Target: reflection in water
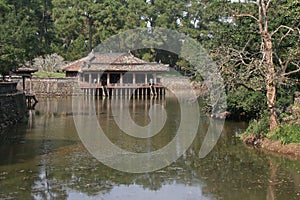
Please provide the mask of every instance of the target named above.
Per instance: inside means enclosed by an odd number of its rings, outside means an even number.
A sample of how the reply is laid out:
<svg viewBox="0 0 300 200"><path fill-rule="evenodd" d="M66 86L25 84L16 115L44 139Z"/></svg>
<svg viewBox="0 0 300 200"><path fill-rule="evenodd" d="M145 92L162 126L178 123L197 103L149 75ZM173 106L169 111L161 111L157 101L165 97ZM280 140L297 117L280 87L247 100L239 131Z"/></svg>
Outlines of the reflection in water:
<svg viewBox="0 0 300 200"><path fill-rule="evenodd" d="M274 200L276 199L275 190L276 178L277 168L278 168L275 163L273 163L270 159L269 164L270 168L270 172L269 185L267 189L267 198L265 199L270 200Z"/></svg>
<svg viewBox="0 0 300 200"><path fill-rule="evenodd" d="M32 119L29 124L21 125L6 131L6 135L1 137L0 146L0 199L103 199L107 200L116 199L226 199L230 200L251 199L300 199L300 162L288 160L284 158L267 155L261 152L250 149L241 144L235 135L246 127L245 123L226 122L223 132L212 152L202 159L197 156L204 138L209 122L205 116L201 116L198 134L192 146L174 164L152 173L136 174L123 173L105 166L89 154L82 144L76 132L72 115L77 113L72 113L71 104L71 99L41 99L35 110L31 115ZM164 99L134 99L131 103L130 117L141 125L147 125L149 121L148 111L153 101L164 106L169 114L166 125L161 132L149 139L133 138L123 133L115 125L110 108L117 105L122 106L115 98L113 106L110 99L97 100L96 105L98 119L110 140L122 148L138 152L149 152L162 147L174 138L174 133L180 121L180 114L178 114L178 102L172 98ZM176 148L182 148L178 144Z"/></svg>

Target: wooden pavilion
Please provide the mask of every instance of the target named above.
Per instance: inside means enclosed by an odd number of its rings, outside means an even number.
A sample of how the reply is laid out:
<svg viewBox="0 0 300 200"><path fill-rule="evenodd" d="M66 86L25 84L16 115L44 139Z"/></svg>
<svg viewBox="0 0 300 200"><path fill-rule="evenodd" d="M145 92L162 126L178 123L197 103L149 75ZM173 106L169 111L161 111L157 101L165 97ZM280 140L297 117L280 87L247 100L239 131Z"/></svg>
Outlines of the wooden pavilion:
<svg viewBox="0 0 300 200"><path fill-rule="evenodd" d="M89 56L77 61L67 66L63 70L68 75L75 74L76 70L78 74L79 87L83 90L85 94L90 95L103 96L101 95L110 96L119 96L130 95L133 93L136 95L162 95L165 93L165 89L160 81L161 74L169 71L169 66L159 63L146 62L134 56L130 53L108 53L104 54L92 52Z"/></svg>
<svg viewBox="0 0 300 200"><path fill-rule="evenodd" d="M31 82L32 73L36 72L39 70L25 67L20 67L15 70L11 71L15 74L22 77L22 85L23 91L25 94L28 108L30 109L34 109L35 106L38 102L35 95L32 91ZM30 84L29 89L29 91L26 91L25 83L25 79L28 78L30 79L29 84Z"/></svg>

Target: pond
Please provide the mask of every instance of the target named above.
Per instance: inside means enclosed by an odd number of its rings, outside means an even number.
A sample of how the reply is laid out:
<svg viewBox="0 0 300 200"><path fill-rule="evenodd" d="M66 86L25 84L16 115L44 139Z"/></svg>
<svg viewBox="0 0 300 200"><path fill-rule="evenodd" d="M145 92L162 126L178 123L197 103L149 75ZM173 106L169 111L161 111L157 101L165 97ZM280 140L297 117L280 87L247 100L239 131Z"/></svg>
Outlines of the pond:
<svg viewBox="0 0 300 200"><path fill-rule="evenodd" d="M28 122L14 127L5 131L1 137L0 148L0 199L83 199L126 200L151 199L194 200L226 199L230 200L251 199L278 199L300 199L300 162L277 155L266 154L262 151L249 148L242 144L236 136L247 127L247 123L242 122L226 121L223 130L214 147L203 159L198 156L204 137L209 125L209 118L201 114L196 135L188 149L182 149L180 140L176 146L175 154L179 157L174 163L170 162L160 169L136 173L124 172L104 164L89 148L83 140L84 133L78 133L78 128L74 122L74 116L88 116L89 113L75 111L72 107L72 98L40 98L35 110L29 112ZM146 154L161 149L175 139L176 132L182 119L178 103L174 98L166 96L161 98L135 99L128 101L122 98L102 99L93 100L97 122L109 140L118 147L127 151ZM137 138L127 135L119 127L117 122L126 124L130 118L140 126L147 126L154 118L149 117L149 111L157 118L162 112L162 106L167 114L164 125L159 134L154 135L149 138ZM124 102L129 105L129 113L120 118L112 109L123 111ZM139 163L131 163L142 167L147 161ZM112 162L120 164L119 160L108 158ZM161 105L156 109L150 106L155 104ZM90 102L87 98L83 103ZM192 116L187 121L193 120Z"/></svg>

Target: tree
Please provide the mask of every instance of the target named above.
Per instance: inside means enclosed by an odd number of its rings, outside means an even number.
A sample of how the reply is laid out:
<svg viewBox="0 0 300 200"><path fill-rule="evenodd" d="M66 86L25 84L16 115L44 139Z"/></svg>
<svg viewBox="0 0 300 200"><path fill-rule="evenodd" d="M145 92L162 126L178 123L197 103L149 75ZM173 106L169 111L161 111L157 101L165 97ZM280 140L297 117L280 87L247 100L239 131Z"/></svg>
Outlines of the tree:
<svg viewBox="0 0 300 200"><path fill-rule="evenodd" d="M267 106L270 116L270 130L276 129L279 124L276 111L277 87L288 80L290 75L300 71L299 58L299 1L295 0L275 1L277 0L258 0L254 1L246 1L243 3L232 3L228 2L218 3L218 6L222 6L225 14L219 19L220 23L225 24L228 30L222 29L224 33L232 32L226 39L231 42L222 41L214 53L216 57L223 57L220 60L223 72L226 76L226 80L234 86L242 86L251 90L265 92L267 100ZM273 19L269 16L277 16Z"/></svg>
<svg viewBox="0 0 300 200"><path fill-rule="evenodd" d="M44 56L40 56L36 58L34 58L32 67L39 70L39 71L50 72L56 72L62 69L60 68L65 65L64 59L60 56L58 54L54 53L55 54L52 54Z"/></svg>
<svg viewBox="0 0 300 200"><path fill-rule="evenodd" d="M149 20L150 10L147 6L149 6L145 0L128 0L124 3L126 10L125 29L145 28Z"/></svg>
<svg viewBox="0 0 300 200"><path fill-rule="evenodd" d="M30 5L27 1L14 1L0 0L0 8L1 12L0 17L0 72L3 76L3 77L9 73L9 71L17 67L23 63L27 60L31 60L38 54L39 50L37 33L38 29L36 26L32 25L32 21L34 21L33 11Z"/></svg>
<svg viewBox="0 0 300 200"><path fill-rule="evenodd" d="M52 0L40 0L35 2L35 7L32 9L36 12L34 14L36 19L35 22L38 29L39 44L40 50L39 55L51 53L50 52L52 51L51 46L55 41L55 37L54 24L52 20L52 11L53 9Z"/></svg>
<svg viewBox="0 0 300 200"><path fill-rule="evenodd" d="M84 0L80 1L62 0L53 0L53 12L52 17L56 28L58 44L55 47L55 52L63 56L67 60L74 60L82 57L89 53L94 47L109 37L116 34L121 30L123 30L127 14L125 7L127 1L115 0Z"/></svg>
<svg viewBox="0 0 300 200"><path fill-rule="evenodd" d="M53 8L52 17L55 25L56 39L57 40L54 44L53 48L54 52L55 52L61 55L67 60L74 60L79 58L85 55L88 51L88 47L86 41L87 36L86 31L87 28L84 23L84 18L80 17L81 13L80 14L77 8L78 1L62 0L64 1L58 0L52 0ZM73 48L74 45L77 48Z"/></svg>

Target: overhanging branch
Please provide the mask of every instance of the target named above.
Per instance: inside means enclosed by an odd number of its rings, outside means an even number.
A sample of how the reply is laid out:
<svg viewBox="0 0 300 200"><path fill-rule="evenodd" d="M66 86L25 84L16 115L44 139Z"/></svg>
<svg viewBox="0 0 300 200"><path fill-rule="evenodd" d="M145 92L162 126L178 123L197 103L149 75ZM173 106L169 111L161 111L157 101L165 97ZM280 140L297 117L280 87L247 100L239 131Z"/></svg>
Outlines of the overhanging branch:
<svg viewBox="0 0 300 200"><path fill-rule="evenodd" d="M290 31L294 31L295 30L290 27L284 25L280 25L277 29L272 32L271 35L272 36L277 33L280 29L284 28L289 30L288 34Z"/></svg>
<svg viewBox="0 0 300 200"><path fill-rule="evenodd" d="M233 17L249 17L257 21L258 21L258 17L257 19L254 15L248 14L234 14Z"/></svg>

